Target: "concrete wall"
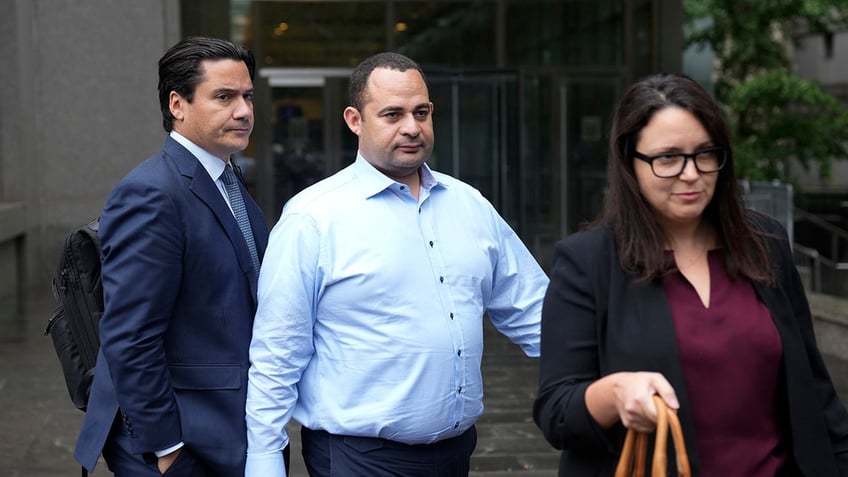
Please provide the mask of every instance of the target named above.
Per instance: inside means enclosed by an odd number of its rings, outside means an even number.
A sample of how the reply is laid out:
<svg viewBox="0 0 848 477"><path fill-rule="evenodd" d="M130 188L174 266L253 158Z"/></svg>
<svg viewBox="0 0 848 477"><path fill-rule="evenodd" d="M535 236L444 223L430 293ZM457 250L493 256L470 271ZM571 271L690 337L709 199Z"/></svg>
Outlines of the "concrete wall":
<svg viewBox="0 0 848 477"><path fill-rule="evenodd" d="M848 361L848 300L834 296L808 292L808 297L819 348L821 352ZM842 397L848 399L848 395Z"/></svg>
<svg viewBox="0 0 848 477"><path fill-rule="evenodd" d="M825 85L834 84L840 84L848 82L848 32L836 32L833 36L830 51L827 51L824 35L812 35L802 38L793 53L793 59L795 70L804 77L814 79Z"/></svg>
<svg viewBox="0 0 848 477"><path fill-rule="evenodd" d="M29 286L48 287L62 238L70 229L98 215L111 188L131 168L160 147L164 139L157 99L157 62L162 53L179 39L179 3L175 0L147 0L134 2L115 0L11 0L0 5L0 141L0 205L15 202L23 204L22 224L17 224L26 232L24 273ZM2 270L15 270L5 252L0 258Z"/></svg>

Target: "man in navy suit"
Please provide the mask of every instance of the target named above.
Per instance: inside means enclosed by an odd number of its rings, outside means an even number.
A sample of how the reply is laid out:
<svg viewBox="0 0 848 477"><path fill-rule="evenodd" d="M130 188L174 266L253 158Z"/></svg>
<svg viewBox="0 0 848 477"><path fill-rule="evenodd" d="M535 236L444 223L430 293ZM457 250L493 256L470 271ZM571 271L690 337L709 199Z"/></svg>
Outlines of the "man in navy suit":
<svg viewBox="0 0 848 477"><path fill-rule="evenodd" d="M110 470L118 476L242 476L246 452L245 405L249 346L256 303L256 288L260 261L266 247L268 231L261 211L231 171L230 156L246 147L253 126L254 58L250 51L222 40L198 37L185 39L166 52L159 62L159 99L168 138L160 151L130 172L113 190L102 213L100 227L105 311L100 324L101 347L89 403L75 451L76 459L91 472L101 452Z"/></svg>

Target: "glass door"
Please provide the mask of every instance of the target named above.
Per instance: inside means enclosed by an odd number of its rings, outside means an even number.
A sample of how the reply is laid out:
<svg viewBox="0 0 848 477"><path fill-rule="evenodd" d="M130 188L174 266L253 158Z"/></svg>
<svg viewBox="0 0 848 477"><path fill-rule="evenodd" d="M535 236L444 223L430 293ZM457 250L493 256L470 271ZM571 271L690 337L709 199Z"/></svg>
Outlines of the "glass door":
<svg viewBox="0 0 848 477"><path fill-rule="evenodd" d="M522 75L522 106L520 123L525 137L523 155L523 189L521 207L524 240L542 265L547 268L551 265L553 248L558 240L578 230L582 224L595 218L601 209L606 187L606 149L610 117L618 89L618 80L607 75L592 76L534 71L524 71Z"/></svg>
<svg viewBox="0 0 848 477"><path fill-rule="evenodd" d="M618 81L608 78L578 78L560 79L560 113L564 119L560 124L560 141L562 164L560 168L562 193L562 236L580 230L581 225L596 218L602 209L607 185L607 149L611 116L617 98Z"/></svg>
<svg viewBox="0 0 848 477"><path fill-rule="evenodd" d="M324 113L322 87L280 87L272 89L272 140L271 151L273 178L274 203L280 207L297 192L326 176L326 160L324 155L322 121Z"/></svg>
<svg viewBox="0 0 848 477"><path fill-rule="evenodd" d="M519 232L521 224L518 205L520 186L520 133L518 125L517 103L518 77L512 73L475 73L465 72L452 74L428 72L427 76L431 99L435 106L433 119L434 123L435 143L433 155L428 164L434 169L454 176L478 189L499 211L504 218Z"/></svg>
<svg viewBox="0 0 848 477"><path fill-rule="evenodd" d="M256 127L251 141L255 146L256 155L254 176L261 205L270 224L275 223L286 201L306 187L339 170L346 161L342 151L345 145L352 145L355 156L355 139L343 124L342 111L347 103L346 92L349 69L321 68L266 68L259 71L256 96L264 98L256 104Z"/></svg>
<svg viewBox="0 0 848 477"><path fill-rule="evenodd" d="M606 148L610 117L620 82L608 75L600 77L508 72L427 71L427 78L434 106L435 148L429 166L458 178L479 189L513 228L544 267L549 267L554 243L597 216L602 206L606 185ZM342 169L356 158L357 140L344 123L342 113L347 103L349 69L277 69L260 70L260 76L267 78L265 96L270 107L257 108L257 128L251 141L255 146L255 180L263 209L270 224L275 223L285 202L303 188Z"/></svg>

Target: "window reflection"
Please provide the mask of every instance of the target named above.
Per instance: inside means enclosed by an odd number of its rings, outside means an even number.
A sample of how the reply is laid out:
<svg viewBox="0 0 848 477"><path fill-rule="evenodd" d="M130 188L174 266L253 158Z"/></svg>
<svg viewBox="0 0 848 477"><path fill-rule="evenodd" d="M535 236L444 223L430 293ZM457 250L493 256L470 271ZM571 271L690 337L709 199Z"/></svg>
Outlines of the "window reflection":
<svg viewBox="0 0 848 477"><path fill-rule="evenodd" d="M234 8L239 4L249 6L243 10L240 22L233 25L256 56L258 66L306 67L329 66L353 66L371 54L385 49L385 5L381 2L294 2L233 0Z"/></svg>
<svg viewBox="0 0 848 477"><path fill-rule="evenodd" d="M506 54L508 63L518 65L574 65L619 64L623 62L622 48L623 8L621 0L552 0L540 2L526 2L518 0L508 3L506 15Z"/></svg>
<svg viewBox="0 0 848 477"><path fill-rule="evenodd" d="M429 1L413 1L409 2L394 2L395 19L393 35L397 50L422 64L441 65L490 65L495 64L494 32L493 13L495 6L493 2L462 2L440 3Z"/></svg>
<svg viewBox="0 0 848 477"><path fill-rule="evenodd" d="M322 123L323 111L322 92L320 88L299 87L301 88L276 88L272 90L273 101L272 114L272 140L271 155L273 162L275 204L282 204L299 191L323 178L326 170L323 152Z"/></svg>

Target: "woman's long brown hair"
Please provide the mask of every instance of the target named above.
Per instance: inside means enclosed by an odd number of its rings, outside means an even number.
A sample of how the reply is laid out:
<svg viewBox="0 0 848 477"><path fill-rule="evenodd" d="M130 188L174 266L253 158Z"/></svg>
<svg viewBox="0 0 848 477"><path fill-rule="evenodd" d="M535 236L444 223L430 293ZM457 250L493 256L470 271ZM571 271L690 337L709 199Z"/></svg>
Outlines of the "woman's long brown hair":
<svg viewBox="0 0 848 477"><path fill-rule="evenodd" d="M614 235L622 268L628 273L638 276L641 281L648 281L666 274L669 268L665 249L668 239L653 209L641 195L635 174L633 152L642 130L656 112L668 107L680 107L692 113L701 123L716 146L727 147L728 157L725 166L719 171L714 195L704 211L704 219L712 224L717 234L717 245L722 248L726 266L730 277L743 276L757 282L772 283L774 274L763 241L764 232L756 224L751 213L744 210L742 196L734 173L733 156L726 124L717 105L705 90L693 80L683 75L659 74L644 79L630 86L620 100L613 116L609 144L608 171L609 189L602 214L596 222L606 224Z"/></svg>

